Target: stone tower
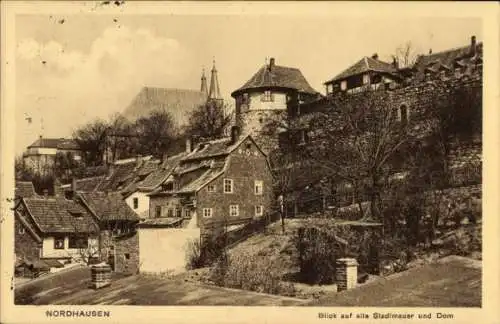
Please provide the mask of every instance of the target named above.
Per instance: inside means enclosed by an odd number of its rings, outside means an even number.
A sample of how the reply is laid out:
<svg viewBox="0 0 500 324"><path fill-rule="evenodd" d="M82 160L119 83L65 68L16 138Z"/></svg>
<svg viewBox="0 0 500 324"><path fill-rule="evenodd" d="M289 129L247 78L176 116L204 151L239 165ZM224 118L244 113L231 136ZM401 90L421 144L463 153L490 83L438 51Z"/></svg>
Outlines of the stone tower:
<svg viewBox="0 0 500 324"><path fill-rule="evenodd" d="M318 94L309 84L299 69L276 65L276 59L272 58L264 65L241 87L233 92L231 95L235 100L235 111L237 123L241 130L242 134L250 134L267 154L276 147L278 143L278 133L269 135L268 129L269 123L283 121L291 114L296 113L297 108L301 102L316 98Z"/></svg>

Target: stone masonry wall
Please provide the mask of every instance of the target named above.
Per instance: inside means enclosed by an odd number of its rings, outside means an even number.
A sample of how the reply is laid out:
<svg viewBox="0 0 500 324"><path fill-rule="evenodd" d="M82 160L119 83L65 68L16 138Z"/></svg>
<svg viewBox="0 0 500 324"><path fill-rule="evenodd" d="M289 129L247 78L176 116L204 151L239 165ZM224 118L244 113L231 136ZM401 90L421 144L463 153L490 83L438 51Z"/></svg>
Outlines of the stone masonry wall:
<svg viewBox="0 0 500 324"><path fill-rule="evenodd" d="M116 252L115 261L115 271L120 273L131 274L137 274L139 270L139 243L138 234L134 232L134 233L123 235L124 236L115 237L115 254Z"/></svg>

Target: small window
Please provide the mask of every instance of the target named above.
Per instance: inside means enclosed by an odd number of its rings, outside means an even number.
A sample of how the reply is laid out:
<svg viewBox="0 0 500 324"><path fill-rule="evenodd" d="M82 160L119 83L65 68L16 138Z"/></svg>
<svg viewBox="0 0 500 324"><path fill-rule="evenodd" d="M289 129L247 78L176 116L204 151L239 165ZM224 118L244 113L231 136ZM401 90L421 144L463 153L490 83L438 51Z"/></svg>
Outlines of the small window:
<svg viewBox="0 0 500 324"><path fill-rule="evenodd" d="M263 214L263 206L261 205L257 205L259 206L255 206L255 216L262 216Z"/></svg>
<svg viewBox="0 0 500 324"><path fill-rule="evenodd" d="M69 238L69 244L68 244L70 249L84 249L88 247L88 240L87 236L81 235L71 235Z"/></svg>
<svg viewBox="0 0 500 324"><path fill-rule="evenodd" d="M233 180L231 179L224 179L224 193L233 193Z"/></svg>
<svg viewBox="0 0 500 324"><path fill-rule="evenodd" d="M138 198L133 198L133 208L136 209L138 208L139 204Z"/></svg>
<svg viewBox="0 0 500 324"><path fill-rule="evenodd" d="M368 84L370 79L370 76L368 74L364 74L363 77L363 84Z"/></svg>
<svg viewBox="0 0 500 324"><path fill-rule="evenodd" d="M156 218L160 218L162 215L162 206L156 206L155 209L155 216Z"/></svg>
<svg viewBox="0 0 500 324"><path fill-rule="evenodd" d="M239 216L239 205L230 205L230 215L231 217L235 217Z"/></svg>
<svg viewBox="0 0 500 324"><path fill-rule="evenodd" d="M216 186L213 184L209 184L207 187L207 191L210 192L216 192Z"/></svg>
<svg viewBox="0 0 500 324"><path fill-rule="evenodd" d="M25 233L25 229L24 226L20 225L19 224L18 233L22 235L23 234Z"/></svg>
<svg viewBox="0 0 500 324"><path fill-rule="evenodd" d="M175 213L176 217L181 218L182 216L182 210L179 208L175 208Z"/></svg>
<svg viewBox="0 0 500 324"><path fill-rule="evenodd" d="M129 260L130 258L130 254L129 253L125 253L124 256L126 260Z"/></svg>
<svg viewBox="0 0 500 324"><path fill-rule="evenodd" d="M254 191L255 195L262 195L263 193L263 181L259 180L255 180L254 185Z"/></svg>
<svg viewBox="0 0 500 324"><path fill-rule="evenodd" d="M174 209L170 208L169 208L167 212L167 217L174 217Z"/></svg>
<svg viewBox="0 0 500 324"><path fill-rule="evenodd" d="M273 95L271 91L270 90L266 90L266 92L265 90L262 96L262 101L267 102L273 101Z"/></svg>
<svg viewBox="0 0 500 324"><path fill-rule="evenodd" d="M170 181L168 182L164 185L164 190L167 191L172 191L174 190L174 186L173 182Z"/></svg>
<svg viewBox="0 0 500 324"><path fill-rule="evenodd" d="M340 85L342 91L345 91L347 88L347 81L345 80L341 82Z"/></svg>
<svg viewBox="0 0 500 324"><path fill-rule="evenodd" d="M185 209L184 212L184 216L187 218L191 217L191 211L189 209Z"/></svg>
<svg viewBox="0 0 500 324"><path fill-rule="evenodd" d="M212 216L212 208L203 208L203 217L206 218L211 218Z"/></svg>
<svg viewBox="0 0 500 324"><path fill-rule="evenodd" d="M64 241L65 241L64 237L54 237L54 249L64 249Z"/></svg>

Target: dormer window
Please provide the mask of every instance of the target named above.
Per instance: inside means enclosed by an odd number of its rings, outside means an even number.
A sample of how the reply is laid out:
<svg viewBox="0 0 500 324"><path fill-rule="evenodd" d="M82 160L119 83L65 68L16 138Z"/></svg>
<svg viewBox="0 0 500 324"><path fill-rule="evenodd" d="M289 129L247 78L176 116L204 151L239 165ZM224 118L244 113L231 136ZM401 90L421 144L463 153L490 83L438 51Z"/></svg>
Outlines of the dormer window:
<svg viewBox="0 0 500 324"><path fill-rule="evenodd" d="M340 86L341 90L343 91L347 90L347 82L348 81L345 80L341 81Z"/></svg>
<svg viewBox="0 0 500 324"><path fill-rule="evenodd" d="M172 181L168 181L170 182L165 183L163 187L164 191L173 191L174 189L174 185Z"/></svg>

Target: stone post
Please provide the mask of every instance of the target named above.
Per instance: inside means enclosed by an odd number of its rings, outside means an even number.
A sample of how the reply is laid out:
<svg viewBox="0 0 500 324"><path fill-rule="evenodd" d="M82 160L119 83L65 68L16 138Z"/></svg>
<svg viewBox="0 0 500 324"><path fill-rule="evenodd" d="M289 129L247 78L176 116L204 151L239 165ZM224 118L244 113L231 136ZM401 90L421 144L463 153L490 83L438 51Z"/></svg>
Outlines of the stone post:
<svg viewBox="0 0 500 324"><path fill-rule="evenodd" d="M350 289L356 287L357 283L357 269L358 265L357 261L353 258L342 258L336 260L336 275L337 291L341 291Z"/></svg>

